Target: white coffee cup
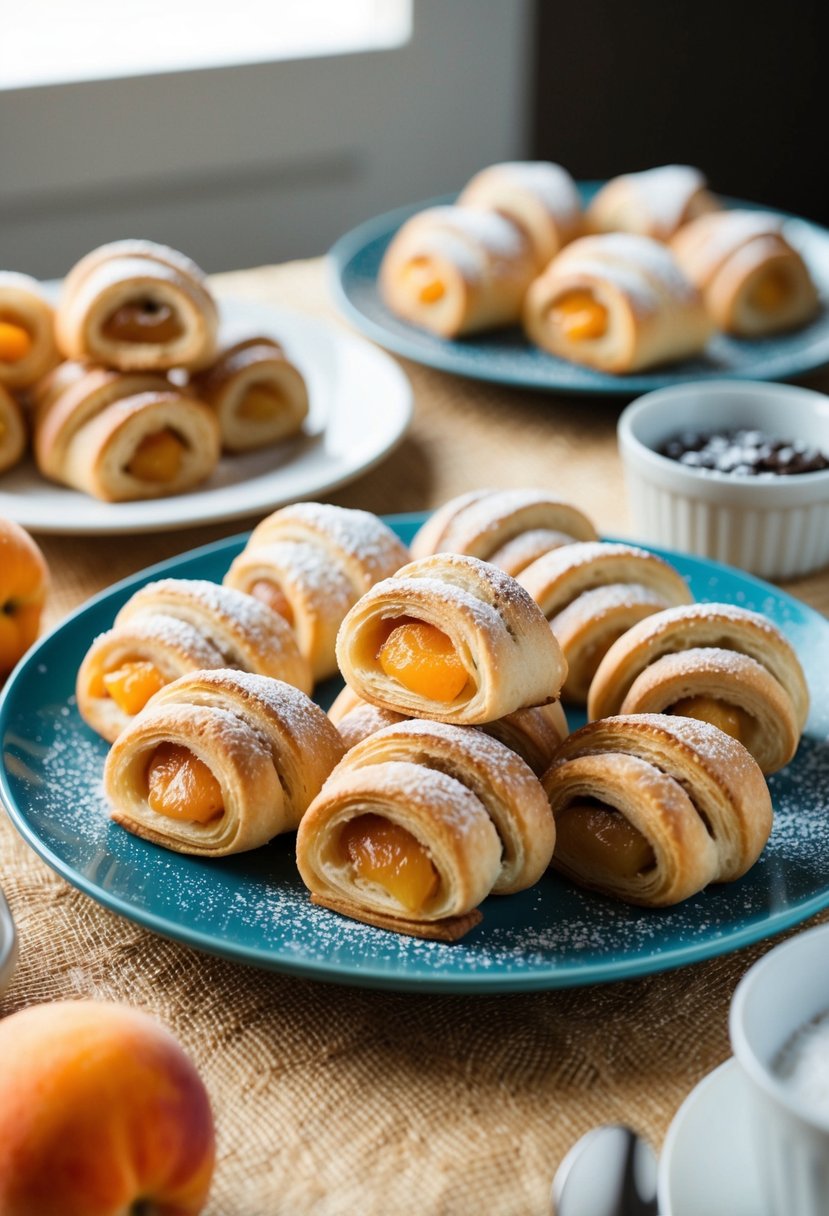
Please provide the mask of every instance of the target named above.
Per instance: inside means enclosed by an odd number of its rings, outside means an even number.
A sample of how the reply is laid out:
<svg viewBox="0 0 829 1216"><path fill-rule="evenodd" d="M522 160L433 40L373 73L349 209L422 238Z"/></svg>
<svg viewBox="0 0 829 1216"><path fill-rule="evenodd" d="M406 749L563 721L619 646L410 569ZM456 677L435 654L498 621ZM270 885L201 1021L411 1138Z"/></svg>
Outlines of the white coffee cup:
<svg viewBox="0 0 829 1216"><path fill-rule="evenodd" d="M781 1077L774 1064L795 1033L829 1009L829 925L823 925L794 937L768 953L746 973L735 991L730 1010L730 1034L733 1052L747 1079L751 1099L747 1117L750 1121L758 1169L767 1199L769 1216L829 1216L829 1117L814 1113Z"/></svg>

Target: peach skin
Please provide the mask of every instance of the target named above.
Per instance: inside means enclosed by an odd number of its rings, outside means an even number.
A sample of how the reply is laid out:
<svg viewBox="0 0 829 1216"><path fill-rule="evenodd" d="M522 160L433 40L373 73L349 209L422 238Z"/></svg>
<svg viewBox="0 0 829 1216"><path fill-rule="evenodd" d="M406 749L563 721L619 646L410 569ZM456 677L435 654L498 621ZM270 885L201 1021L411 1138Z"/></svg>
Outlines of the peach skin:
<svg viewBox="0 0 829 1216"><path fill-rule="evenodd" d="M13 521L0 517L0 684L35 640L38 634L48 578L47 564L39 548L26 531Z"/></svg>
<svg viewBox="0 0 829 1216"><path fill-rule="evenodd" d="M213 1123L208 1096L196 1069L174 1038L151 1017L122 1005L85 1001L40 1004L20 1011L0 1021L0 1216L196 1216L205 1204L213 1172L215 1151Z"/></svg>

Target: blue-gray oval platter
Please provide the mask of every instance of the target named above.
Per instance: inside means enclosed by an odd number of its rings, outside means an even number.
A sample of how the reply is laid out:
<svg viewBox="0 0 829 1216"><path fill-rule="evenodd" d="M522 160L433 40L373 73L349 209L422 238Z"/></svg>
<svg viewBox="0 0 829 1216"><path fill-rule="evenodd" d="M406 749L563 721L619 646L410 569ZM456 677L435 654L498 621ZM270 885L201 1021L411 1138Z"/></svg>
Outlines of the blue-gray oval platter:
<svg viewBox="0 0 829 1216"><path fill-rule="evenodd" d="M824 307L809 325L793 332L762 339L743 340L716 333L701 356L646 372L629 375L611 375L566 362L532 346L518 328L489 332L450 342L398 319L381 301L377 287L377 275L384 252L400 225L414 213L433 205L455 201L452 195L405 206L366 221L340 238L330 250L333 288L342 311L361 331L387 349L422 364L465 377L564 394L630 396L692 380L733 378L778 381L801 378L829 364L829 231L807 220L774 212L784 220L785 235L803 255L817 285ZM592 196L600 183L582 183L579 187L585 200ZM727 206L758 209L756 204L725 199Z"/></svg>
<svg viewBox="0 0 829 1216"><path fill-rule="evenodd" d="M220 580L246 539L238 536L192 551L127 579L85 604L33 649L11 676L0 703L0 794L15 825L40 856L62 876L105 906L167 937L242 962L342 984L465 993L541 990L642 976L722 954L785 930L829 904L829 621L778 589L727 567L681 554L663 553L687 578L697 599L731 602L767 613L793 642L812 682L813 705L806 733L793 763L769 780L776 813L771 840L756 866L736 884L713 887L671 910L638 910L574 888L550 872L529 892L485 900L483 923L456 945L423 942L359 924L312 905L294 867L294 836L281 837L262 849L228 859L204 860L174 853L135 837L110 821L100 781L107 745L81 722L73 695L77 668L92 639L110 625L117 610L140 585L160 575ZM423 516L391 518L390 522L408 542ZM320 703L328 704L337 686L332 681L318 690ZM583 719L571 712L573 727Z"/></svg>

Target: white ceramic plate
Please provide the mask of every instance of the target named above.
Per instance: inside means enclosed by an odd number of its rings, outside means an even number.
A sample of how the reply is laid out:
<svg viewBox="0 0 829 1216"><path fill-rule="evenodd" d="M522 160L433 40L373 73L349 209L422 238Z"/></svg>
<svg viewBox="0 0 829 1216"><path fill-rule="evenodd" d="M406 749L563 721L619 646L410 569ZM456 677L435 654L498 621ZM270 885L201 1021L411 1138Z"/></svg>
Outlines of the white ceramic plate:
<svg viewBox="0 0 829 1216"><path fill-rule="evenodd" d="M270 335L281 341L308 381L311 408L303 437L242 456L223 457L211 478L196 490L173 497L111 505L42 479L30 460L5 474L0 482L0 516L8 517L35 531L68 534L128 533L173 530L265 512L289 502L314 497L352 479L380 461L398 443L408 426L413 408L410 382L394 360L367 342L318 319L254 301L220 298L222 340L230 342L256 334Z"/></svg>
<svg viewBox="0 0 829 1216"><path fill-rule="evenodd" d="M664 1144L659 1171L659 1216L764 1216L767 1211L751 1147L747 1114L748 1090L737 1062L731 1059L704 1078L683 1103L673 1120Z"/></svg>

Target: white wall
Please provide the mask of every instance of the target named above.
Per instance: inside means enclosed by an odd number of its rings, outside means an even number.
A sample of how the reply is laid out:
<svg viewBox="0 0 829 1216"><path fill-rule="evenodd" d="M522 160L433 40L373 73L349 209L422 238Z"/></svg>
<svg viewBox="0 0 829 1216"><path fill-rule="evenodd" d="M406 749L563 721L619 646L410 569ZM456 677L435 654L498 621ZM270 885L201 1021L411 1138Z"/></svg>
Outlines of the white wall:
<svg viewBox="0 0 829 1216"><path fill-rule="evenodd" d="M527 154L532 0L415 0L413 41L404 48L337 57L0 92L0 265L47 277L60 276L85 250L123 235L148 237L181 247L211 272L322 253L338 235L357 222L396 205L456 189L478 168L493 161Z"/></svg>

